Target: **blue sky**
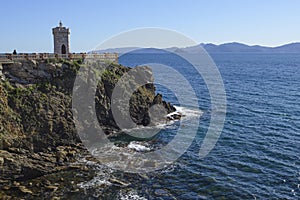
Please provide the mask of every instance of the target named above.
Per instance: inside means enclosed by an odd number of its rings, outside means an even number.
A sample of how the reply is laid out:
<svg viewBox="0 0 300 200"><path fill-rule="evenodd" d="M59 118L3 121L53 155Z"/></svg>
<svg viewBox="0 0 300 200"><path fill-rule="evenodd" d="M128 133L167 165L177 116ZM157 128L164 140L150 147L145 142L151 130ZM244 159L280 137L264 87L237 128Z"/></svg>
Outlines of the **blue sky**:
<svg viewBox="0 0 300 200"><path fill-rule="evenodd" d="M11 52L16 49L20 52L53 52L52 28L58 25L60 19L71 31L71 51L80 52L90 50L106 39L121 32L140 27L160 27L178 31L200 43L222 43L235 41L252 45L256 44L270 46L275 46L287 43L300 41L300 0L294 0L208 0L204 1L198 0L98 0L91 1L87 0L62 1L54 0L49 1L27 0L15 0L11 1L1 1L1 23L0 52Z"/></svg>

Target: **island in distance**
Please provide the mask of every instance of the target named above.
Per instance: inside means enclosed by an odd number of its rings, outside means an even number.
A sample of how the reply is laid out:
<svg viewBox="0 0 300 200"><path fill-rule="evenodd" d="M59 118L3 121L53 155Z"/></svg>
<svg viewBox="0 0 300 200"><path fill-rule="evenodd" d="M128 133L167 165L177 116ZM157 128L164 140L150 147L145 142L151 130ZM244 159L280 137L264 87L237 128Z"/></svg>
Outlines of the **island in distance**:
<svg viewBox="0 0 300 200"><path fill-rule="evenodd" d="M204 44L204 43L194 46L182 48L174 47L165 49L165 50L173 52L179 52L177 51L191 53L195 52L198 47L200 46L205 49L208 53L300 53L300 42L287 44L281 46L273 47L269 47L257 45L252 46L241 43L235 42L231 42L233 43L226 43L218 45L210 43ZM115 48L96 51L101 53L104 52L110 53L115 52L121 54L132 51L138 49L138 47L126 47L122 48ZM147 48L145 49L140 49L139 48L138 53L155 53L156 51L154 49L150 48L151 49ZM161 51L159 51L156 53L161 53Z"/></svg>

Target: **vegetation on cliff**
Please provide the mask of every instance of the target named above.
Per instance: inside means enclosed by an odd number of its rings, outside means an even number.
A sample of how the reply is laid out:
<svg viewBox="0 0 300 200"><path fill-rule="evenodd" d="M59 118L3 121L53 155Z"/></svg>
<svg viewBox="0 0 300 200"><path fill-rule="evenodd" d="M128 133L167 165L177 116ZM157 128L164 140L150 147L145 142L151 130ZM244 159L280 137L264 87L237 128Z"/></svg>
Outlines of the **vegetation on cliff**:
<svg viewBox="0 0 300 200"><path fill-rule="evenodd" d="M80 139L77 134L73 119L72 106L72 91L77 72L82 65L82 61L47 61L43 62L29 61L23 61L25 62L9 64L3 66L3 73L6 77L6 81L0 81L0 166L2 170L0 177L0 187L2 188L13 183L12 181L33 179L63 169L60 167L73 160L77 152L82 152L83 148L80 144ZM98 83L95 98L96 109L98 120L100 125L108 130L106 133L110 134L109 130L118 129L118 127L113 119L110 105L112 92L115 85L124 73L128 72L131 69L117 64L110 64L102 74L101 81ZM155 87L151 82L140 87L135 91L130 100L130 114L134 122L138 124L148 125L150 123L148 111L151 105L160 104L166 108L167 112L172 112L176 109L169 104L163 101L161 95L155 93ZM143 75L148 77L152 76L150 68L147 68ZM131 84L135 84L133 79Z"/></svg>

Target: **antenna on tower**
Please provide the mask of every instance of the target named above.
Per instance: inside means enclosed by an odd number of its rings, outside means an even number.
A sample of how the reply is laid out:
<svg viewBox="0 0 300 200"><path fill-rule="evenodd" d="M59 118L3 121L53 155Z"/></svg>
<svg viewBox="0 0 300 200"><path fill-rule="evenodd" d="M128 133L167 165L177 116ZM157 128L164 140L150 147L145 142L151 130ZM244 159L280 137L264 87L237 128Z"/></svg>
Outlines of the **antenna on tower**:
<svg viewBox="0 0 300 200"><path fill-rule="evenodd" d="M59 26L62 27L63 25L61 21L60 19Z"/></svg>

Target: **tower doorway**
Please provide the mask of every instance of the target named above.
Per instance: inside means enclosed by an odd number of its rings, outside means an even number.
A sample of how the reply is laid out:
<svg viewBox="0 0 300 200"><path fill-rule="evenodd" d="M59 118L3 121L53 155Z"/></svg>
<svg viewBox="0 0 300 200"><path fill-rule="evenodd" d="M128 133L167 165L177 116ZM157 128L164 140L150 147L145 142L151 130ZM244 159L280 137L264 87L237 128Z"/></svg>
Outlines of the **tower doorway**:
<svg viewBox="0 0 300 200"><path fill-rule="evenodd" d="M66 46L63 44L61 47L61 54L66 54Z"/></svg>

